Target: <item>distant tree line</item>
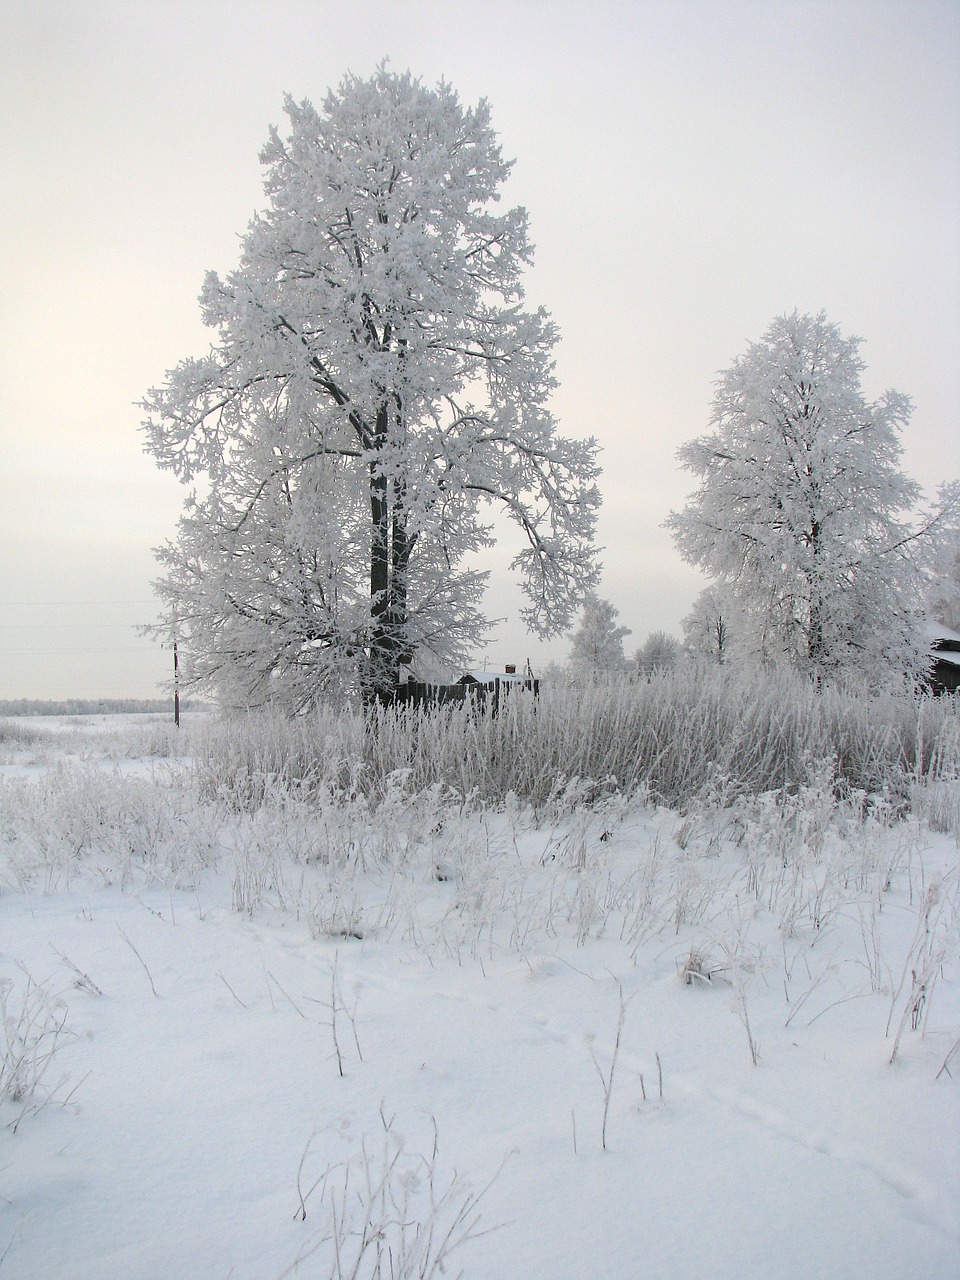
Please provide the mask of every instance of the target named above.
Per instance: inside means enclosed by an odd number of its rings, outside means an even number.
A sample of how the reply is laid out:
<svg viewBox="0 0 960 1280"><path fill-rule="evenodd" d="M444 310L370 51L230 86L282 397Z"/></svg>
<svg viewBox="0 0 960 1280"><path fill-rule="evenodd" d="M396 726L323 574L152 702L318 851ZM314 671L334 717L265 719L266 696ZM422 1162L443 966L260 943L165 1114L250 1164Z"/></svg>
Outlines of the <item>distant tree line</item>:
<svg viewBox="0 0 960 1280"><path fill-rule="evenodd" d="M47 716L137 714L167 712L170 708L170 698L160 699L75 699L53 700L20 699L0 700L0 716ZM204 709L205 704L196 700L181 703L181 710Z"/></svg>

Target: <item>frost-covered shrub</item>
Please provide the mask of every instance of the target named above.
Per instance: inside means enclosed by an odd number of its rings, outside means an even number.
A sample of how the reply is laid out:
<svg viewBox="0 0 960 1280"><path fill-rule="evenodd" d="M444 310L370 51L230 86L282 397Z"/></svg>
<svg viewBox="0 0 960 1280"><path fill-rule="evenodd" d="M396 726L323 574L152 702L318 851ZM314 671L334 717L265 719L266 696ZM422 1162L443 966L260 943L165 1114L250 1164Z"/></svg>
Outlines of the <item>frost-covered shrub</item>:
<svg viewBox="0 0 960 1280"><path fill-rule="evenodd" d="M316 1217L320 1224L285 1275L291 1274L308 1258L310 1274L331 1280L425 1280L446 1274L481 1231L479 1206L486 1189L477 1192L455 1172L440 1172L436 1131L432 1150L422 1153L410 1149L386 1120L380 1146L363 1139L359 1155L340 1163L326 1166L318 1176L313 1175L310 1142L302 1158L298 1179L299 1207L294 1217L312 1224Z"/></svg>
<svg viewBox="0 0 960 1280"><path fill-rule="evenodd" d="M268 712L232 715L201 725L193 735L194 770L200 795L206 799L223 798L239 809L256 808L275 787L310 794L326 789L359 788L363 762L364 721L362 713L348 706L338 711L324 705L308 716L290 718Z"/></svg>
<svg viewBox="0 0 960 1280"><path fill-rule="evenodd" d="M0 878L23 890L38 882L49 890L65 887L82 866L107 883L125 885L133 878L183 887L193 884L203 868L216 858L218 846L218 818L214 807L197 805L194 789L180 781L127 776L92 766L74 765L53 770L35 779L13 778L0 783Z"/></svg>
<svg viewBox="0 0 960 1280"><path fill-rule="evenodd" d="M62 999L51 994L45 984L38 983L23 969L24 981L18 984L8 978L0 978L0 1105L10 1102L19 1105L21 1118L35 1100L65 1039L67 1009ZM47 1101L57 1092L58 1085L44 1093ZM43 1097L36 1105L43 1106Z"/></svg>
<svg viewBox="0 0 960 1280"><path fill-rule="evenodd" d="M30 746L47 741L47 735L40 729L34 726L25 724L19 721L9 720L0 720L0 743L4 746Z"/></svg>

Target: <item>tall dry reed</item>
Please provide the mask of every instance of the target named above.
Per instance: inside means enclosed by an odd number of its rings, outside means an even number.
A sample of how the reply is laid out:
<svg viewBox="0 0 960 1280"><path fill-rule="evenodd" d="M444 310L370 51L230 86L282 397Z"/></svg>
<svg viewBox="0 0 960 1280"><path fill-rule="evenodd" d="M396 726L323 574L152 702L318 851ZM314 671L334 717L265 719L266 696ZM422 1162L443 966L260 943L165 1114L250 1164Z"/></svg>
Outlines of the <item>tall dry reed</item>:
<svg viewBox="0 0 960 1280"><path fill-rule="evenodd" d="M690 665L648 681L625 681L544 688L539 697L519 690L502 698L497 714L485 702L445 704L428 711L403 707L325 709L291 720L259 714L214 721L195 738L195 762L202 788L246 807L258 805L266 789L281 786L305 795L332 788L375 797L401 780L411 793L439 787L487 803L502 803L510 794L540 810L575 789L579 798L644 791L652 801L681 810L710 796L719 802L775 790L794 792L831 774L838 794L861 792L906 803L916 783L960 776L960 726L956 701L832 689L822 692L784 673L759 682L728 671Z"/></svg>

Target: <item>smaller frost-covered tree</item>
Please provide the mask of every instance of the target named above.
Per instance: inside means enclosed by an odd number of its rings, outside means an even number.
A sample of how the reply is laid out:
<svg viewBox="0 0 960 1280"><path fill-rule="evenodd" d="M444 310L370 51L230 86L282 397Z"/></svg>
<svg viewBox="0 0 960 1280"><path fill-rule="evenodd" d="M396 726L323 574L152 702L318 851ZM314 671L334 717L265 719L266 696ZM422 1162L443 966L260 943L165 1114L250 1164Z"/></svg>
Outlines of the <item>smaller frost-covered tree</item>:
<svg viewBox="0 0 960 1280"><path fill-rule="evenodd" d="M634 664L639 675L648 678L654 675L668 671L675 665L680 651L679 643L675 638L662 630L658 630L650 633L634 657Z"/></svg>
<svg viewBox="0 0 960 1280"><path fill-rule="evenodd" d="M572 675L591 677L620 674L627 668L623 645L624 638L631 633L631 629L617 624L618 611L610 602L591 593L584 602L580 625L573 638L568 668Z"/></svg>
<svg viewBox="0 0 960 1280"><path fill-rule="evenodd" d="M948 526L957 502L952 490L944 489L940 506L915 525L908 517L921 492L901 471L899 434L911 415L910 399L894 390L869 403L861 391L860 339L845 337L821 315L781 316L718 380L709 433L688 443L678 452L682 463L701 483L684 509L667 520L683 556L714 578L750 628L749 647L764 662L787 663L814 678L859 675L872 681L919 677L929 660L922 625L923 567L934 537Z"/></svg>
<svg viewBox="0 0 960 1280"><path fill-rule="evenodd" d="M721 665L730 659L743 623L737 616L738 610L729 594L716 585L710 585L703 590L694 602L690 612L682 621L684 633L683 647L691 656L707 658Z"/></svg>
<svg viewBox="0 0 960 1280"><path fill-rule="evenodd" d="M938 543L926 596L927 609L932 620L960 633L960 530L953 528L947 531Z"/></svg>

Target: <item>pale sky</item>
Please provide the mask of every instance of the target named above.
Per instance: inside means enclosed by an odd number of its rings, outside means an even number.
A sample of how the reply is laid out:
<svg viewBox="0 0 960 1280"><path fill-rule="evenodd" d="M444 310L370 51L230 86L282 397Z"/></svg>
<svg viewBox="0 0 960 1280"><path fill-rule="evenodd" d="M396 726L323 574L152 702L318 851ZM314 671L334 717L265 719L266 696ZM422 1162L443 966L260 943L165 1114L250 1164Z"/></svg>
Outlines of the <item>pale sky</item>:
<svg viewBox="0 0 960 1280"><path fill-rule="evenodd" d="M184 492L142 452L137 402L179 360L209 347L196 300L205 270L230 271L249 217L264 204L258 155L287 93L316 102L349 71L366 76L382 58L432 84L445 77L468 105L486 96L506 155L517 160L504 200L527 206L538 260L527 278L528 303L547 307L559 324L557 415L564 435L597 436L603 450L602 592L619 610L630 653L655 628L675 632L704 581L676 555L662 522L693 488L674 460L677 446L706 429L714 379L784 311L822 311L846 333L862 336L868 397L893 387L912 396L916 411L904 438L904 469L929 489L960 471L960 1L930 0L352 0L0 0L3 199L0 218L0 697L156 697L170 658L132 628L154 617L152 548L174 534ZM493 665L566 656L569 636L543 647L516 622L519 600L498 568L487 608L512 619L483 653Z"/></svg>

